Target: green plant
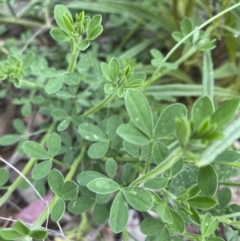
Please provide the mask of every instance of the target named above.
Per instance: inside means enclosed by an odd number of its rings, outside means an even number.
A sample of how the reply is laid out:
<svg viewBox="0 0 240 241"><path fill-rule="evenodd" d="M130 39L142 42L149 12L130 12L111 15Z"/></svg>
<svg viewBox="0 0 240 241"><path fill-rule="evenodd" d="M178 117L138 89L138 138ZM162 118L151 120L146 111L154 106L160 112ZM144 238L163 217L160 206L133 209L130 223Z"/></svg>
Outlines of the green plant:
<svg viewBox="0 0 240 241"><path fill-rule="evenodd" d="M47 183L54 196L51 202L31 228L19 220L10 228L0 228L0 236L5 240L19 240L44 239L47 235L47 230L41 227L50 214L52 222L59 222L66 211L81 216L80 229L76 232L69 232L67 238L78 241L89 228L85 212L91 210L93 221L100 226L108 220L111 230L115 233L123 233L124 240L129 240L126 228L130 208L142 213L143 220L140 225L141 232L146 235L148 241L167 240L223 241L218 229L219 223L240 230L240 224L236 219L239 214L239 206L232 207L229 186L239 184L230 182L219 170L224 166L230 171L239 165L240 155L232 145L239 137L240 119L235 117L239 107L239 97L237 93L214 87L213 68L211 52L215 47L215 40L203 27L232 10L240 6L238 2L211 18L199 27L195 26L190 18L183 18L180 27L181 31L175 31L172 35L177 43L166 56L157 49L151 49L153 71L151 74L140 71L136 62L113 57L100 64L92 55L96 54L93 42L103 31L101 15L87 16L82 12L73 18L68 8L62 5L55 5L54 15L58 28L52 28L50 34L57 42L66 42L70 44L70 54L67 58L68 64L67 70L49 68L46 63L40 64L38 72L34 71L34 52L29 52L23 56L11 55L0 63L0 77L3 87L8 88L13 85L29 92L29 98L16 98L12 101L17 105L23 105L21 110L23 117L31 114L33 105L43 116L50 118L51 124L40 126L40 129L29 134L23 122L17 118L14 122L14 127L18 133L0 137L0 145L7 146L18 143L18 149L21 154L25 154L30 158L20 175L9 187L0 200L0 205L4 204L30 171L32 180L40 180ZM155 83L162 77L172 73L191 56L199 53L203 55L202 62L202 86L192 86L199 97L190 108L186 104L178 103L164 105L159 103L158 99L170 100L158 89L174 90L184 96L187 87L179 85L159 86ZM181 44L185 44L180 58L174 61L168 59ZM0 171L0 183L3 187L8 179L8 171L3 167ZM185 225L189 223L196 225L200 229L198 234L187 232ZM223 96L227 99L219 105L214 96ZM32 136L37 136L37 141L29 140ZM220 183L227 185L218 191ZM92 45L92 52L84 53ZM2 99L8 93L2 92ZM41 197L40 190L36 193ZM93 94L93 99L87 98Z"/></svg>

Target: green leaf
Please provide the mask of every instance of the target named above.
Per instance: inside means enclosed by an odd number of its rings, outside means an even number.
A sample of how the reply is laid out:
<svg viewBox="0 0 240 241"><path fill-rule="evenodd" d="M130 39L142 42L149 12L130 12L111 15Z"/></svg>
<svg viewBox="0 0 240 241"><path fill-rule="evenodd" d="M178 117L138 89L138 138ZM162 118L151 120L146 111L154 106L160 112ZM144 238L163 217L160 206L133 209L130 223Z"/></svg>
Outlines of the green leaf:
<svg viewBox="0 0 240 241"><path fill-rule="evenodd" d="M73 24L72 16L70 14L70 16L66 13L64 13L63 16L63 20L66 26L70 32L74 32L75 30Z"/></svg>
<svg viewBox="0 0 240 241"><path fill-rule="evenodd" d="M0 235L3 239L8 240L15 240L21 238L22 238L26 235L23 235L15 231L11 228L1 228L0 231Z"/></svg>
<svg viewBox="0 0 240 241"><path fill-rule="evenodd" d="M123 193L128 203L135 209L139 211L147 211L151 209L153 205L153 201L150 194L145 190L139 187L125 187L127 188L123 188Z"/></svg>
<svg viewBox="0 0 240 241"><path fill-rule="evenodd" d="M64 81L62 76L60 76L58 77L52 78L52 79L48 81L47 85L45 86L45 90L47 94L53 94L57 92L62 88Z"/></svg>
<svg viewBox="0 0 240 241"><path fill-rule="evenodd" d="M207 96L202 96L204 97L200 97L194 104L192 110L191 116L193 120L194 126L197 130L199 127L206 118L211 116L212 115L214 111L214 107L212 102L210 98Z"/></svg>
<svg viewBox="0 0 240 241"><path fill-rule="evenodd" d="M200 217L197 211L192 207L190 207L190 213L188 215L189 219L194 223L198 225L199 225L201 221L200 222Z"/></svg>
<svg viewBox="0 0 240 241"><path fill-rule="evenodd" d="M110 179L106 178L98 178L91 181L87 184L87 187L92 191L96 193L103 194L113 193L114 192L120 189L120 187L117 183Z"/></svg>
<svg viewBox="0 0 240 241"><path fill-rule="evenodd" d="M26 154L32 158L43 160L45 159L49 159L51 158L50 154L46 151L44 147L38 143L33 141L27 141L23 143L23 149Z"/></svg>
<svg viewBox="0 0 240 241"><path fill-rule="evenodd" d="M67 200L72 201L76 199L78 195L78 186L74 181L70 180L67 180L69 181L65 182L62 188L60 196L63 200Z"/></svg>
<svg viewBox="0 0 240 241"><path fill-rule="evenodd" d="M41 69L39 73L40 75L48 78L58 77L60 74L58 71L52 68L44 68L46 69Z"/></svg>
<svg viewBox="0 0 240 241"><path fill-rule="evenodd" d="M33 63L35 58L35 54L32 52L28 52L24 57L22 61L22 69L25 70L29 67L30 67L32 63Z"/></svg>
<svg viewBox="0 0 240 241"><path fill-rule="evenodd" d="M52 161L50 160L46 160L48 161L44 161L34 166L33 171L32 169L32 173L31 175L33 179L41 179L47 176L51 170L52 168Z"/></svg>
<svg viewBox="0 0 240 241"><path fill-rule="evenodd" d="M201 49L205 49L203 53L203 60L202 79L203 91L203 95L204 95L208 96L212 101L213 99L214 80L213 73L213 66L210 49L211 49L212 45L211 43L210 45L206 45Z"/></svg>
<svg viewBox="0 0 240 241"><path fill-rule="evenodd" d="M110 71L109 67L106 63L102 62L101 64L101 68L104 75L107 80L111 82L113 81L113 77Z"/></svg>
<svg viewBox="0 0 240 241"><path fill-rule="evenodd" d="M27 102L22 106L21 111L22 115L25 117L29 116L31 114L32 110L32 106L30 102Z"/></svg>
<svg viewBox="0 0 240 241"><path fill-rule="evenodd" d="M84 40L80 42L77 46L80 51L84 51L89 47L90 43L90 41L88 40Z"/></svg>
<svg viewBox="0 0 240 241"><path fill-rule="evenodd" d="M30 232L30 229L29 228L23 221L19 220L13 224L13 229L20 234L23 235L27 236Z"/></svg>
<svg viewBox="0 0 240 241"><path fill-rule="evenodd" d="M123 146L126 152L132 156L138 158L140 158L140 152L138 146L137 146L126 141L123 141Z"/></svg>
<svg viewBox="0 0 240 241"><path fill-rule="evenodd" d="M202 209L205 210L212 208L217 205L217 204L216 200L210 197L204 196L198 196L187 200L189 204L196 208Z"/></svg>
<svg viewBox="0 0 240 241"><path fill-rule="evenodd" d="M48 150L51 156L52 157L56 156L58 153L61 147L61 138L57 133L53 133L48 137L47 142Z"/></svg>
<svg viewBox="0 0 240 241"><path fill-rule="evenodd" d="M164 204L159 204L156 208L156 212L162 220L163 222L171 224L173 223L173 219L170 211L166 205Z"/></svg>
<svg viewBox="0 0 240 241"><path fill-rule="evenodd" d="M228 187L224 187L220 189L218 195L218 201L219 209L224 209L226 206L227 208L227 206L231 200L232 195L231 191Z"/></svg>
<svg viewBox="0 0 240 241"><path fill-rule="evenodd" d="M0 145L3 146L9 146L14 144L21 140L22 136L17 134L9 134L11 135L6 135L0 138Z"/></svg>
<svg viewBox="0 0 240 241"><path fill-rule="evenodd" d="M176 133L180 146L184 149L188 143L189 140L191 135L191 126L189 121L185 118L180 118L182 119L176 119L175 123L176 125Z"/></svg>
<svg viewBox="0 0 240 241"><path fill-rule="evenodd" d="M63 77L64 83L70 86L74 86L79 84L80 82L80 77L75 73L66 73L62 75L64 76Z"/></svg>
<svg viewBox="0 0 240 241"><path fill-rule="evenodd" d="M164 224L158 219L150 217L149 217L145 219L141 222L140 227L140 229L142 233L148 236L152 236L160 232L161 230L164 226Z"/></svg>
<svg viewBox="0 0 240 241"><path fill-rule="evenodd" d="M92 216L95 223L99 225L101 225L105 223L108 217L108 212L105 206L101 204L96 204L94 208Z"/></svg>
<svg viewBox="0 0 240 241"><path fill-rule="evenodd" d="M157 140L157 138L161 138L175 133L175 120L178 118L182 118L186 117L187 111L185 106L181 104L173 104L164 109L160 116L159 117L155 127L154 134L155 132L154 136Z"/></svg>
<svg viewBox="0 0 240 241"><path fill-rule="evenodd" d="M40 196L44 197L46 194L46 189L45 184L46 183L42 182L46 180L35 180L34 183L34 185L37 191L39 192Z"/></svg>
<svg viewBox="0 0 240 241"><path fill-rule="evenodd" d="M156 164L160 164L162 162L170 155L170 151L167 146L162 143L158 141L153 144L153 153L152 151L153 158Z"/></svg>
<svg viewBox="0 0 240 241"><path fill-rule="evenodd" d="M99 142L92 144L88 150L88 154L90 158L95 159L99 159L103 157L107 154L109 146L109 143L107 142Z"/></svg>
<svg viewBox="0 0 240 241"><path fill-rule="evenodd" d="M91 207L95 202L95 200L88 197L80 196L82 197L78 197L76 200L69 202L68 206L68 210L72 213L76 214L80 214L85 212L91 208Z"/></svg>
<svg viewBox="0 0 240 241"><path fill-rule="evenodd" d="M215 111L211 118L211 122L212 124L216 124L218 128L221 128L227 124L233 117L238 109L239 105L239 100L237 99L233 99L225 102Z"/></svg>
<svg viewBox="0 0 240 241"><path fill-rule="evenodd" d="M101 26L100 25L102 21L102 16L100 15L95 15L90 21L87 27L87 39L91 39L88 37L91 37L97 28Z"/></svg>
<svg viewBox="0 0 240 241"><path fill-rule="evenodd" d="M216 172L213 166L209 165L199 169L198 176L198 185L200 189L205 195L210 197L214 196L217 190L218 184L218 177Z"/></svg>
<svg viewBox="0 0 240 241"><path fill-rule="evenodd" d="M103 26L101 25L97 27L91 32L91 34L87 36L87 40L93 40L97 38L98 36L102 34L103 30Z"/></svg>
<svg viewBox="0 0 240 241"><path fill-rule="evenodd" d="M180 42L184 36L183 35L183 34L177 31L173 32L172 35L173 39L177 42Z"/></svg>
<svg viewBox="0 0 240 241"><path fill-rule="evenodd" d="M109 69L111 73L112 78L113 76L113 80L114 82L116 81L119 74L120 64L118 60L119 59L114 58L113 57L109 63Z"/></svg>
<svg viewBox="0 0 240 241"><path fill-rule="evenodd" d="M123 124L119 126L117 130L117 134L126 141L132 143L130 144L138 145L142 145L140 146L147 145L150 141L150 139L140 131L131 124Z"/></svg>
<svg viewBox="0 0 240 241"><path fill-rule="evenodd" d="M193 25L192 21L188 18L185 17L181 22L181 30L184 36L188 35L193 29Z"/></svg>
<svg viewBox="0 0 240 241"><path fill-rule="evenodd" d="M144 133L149 137L151 138L153 133L153 121L152 112L150 107L146 98L141 92L131 89L129 89L126 94L125 99L125 103L127 111L131 119L131 120L135 125L137 127Z"/></svg>
<svg viewBox="0 0 240 241"><path fill-rule="evenodd" d="M106 136L102 131L100 128L95 125L91 123L85 122L80 125L78 129L79 134L84 138L91 141L96 141L105 142L107 141L107 137Z"/></svg>
<svg viewBox="0 0 240 241"><path fill-rule="evenodd" d="M88 183L97 178L106 178L108 177L98 172L94 171L83 171L85 172L81 172L77 177L77 181L80 185L85 186L89 185L88 184Z"/></svg>
<svg viewBox="0 0 240 241"><path fill-rule="evenodd" d="M121 117L117 115L115 115L111 116L108 120L107 125L107 134L109 139L112 140L117 136L117 132L116 134L117 129L122 123L122 119Z"/></svg>
<svg viewBox="0 0 240 241"><path fill-rule="evenodd" d="M223 152L215 158L215 162L219 162L228 163L235 162L240 160L240 153L239 153L235 151L225 151Z"/></svg>
<svg viewBox="0 0 240 241"><path fill-rule="evenodd" d="M113 83L109 82L108 82L104 84L104 92L107 94L111 94L115 93L116 89L115 91L115 85Z"/></svg>
<svg viewBox="0 0 240 241"><path fill-rule="evenodd" d="M9 173L7 169L5 168L0 168L0 187L1 187L7 183L9 177Z"/></svg>
<svg viewBox="0 0 240 241"><path fill-rule="evenodd" d="M101 24L102 20L102 16L100 15L95 15L90 21L87 27L87 36L91 35L92 32Z"/></svg>
<svg viewBox="0 0 240 241"><path fill-rule="evenodd" d="M70 18L73 23L71 12L63 5L56 5L54 9L54 17L57 24L65 33L70 34L70 32L64 21L63 16L66 13Z"/></svg>
<svg viewBox="0 0 240 241"><path fill-rule="evenodd" d="M204 166L209 164L214 161L217 156L222 152L228 148L234 141L240 137L239 129L240 127L240 118L238 118L229 125L223 132L225 138L214 142L211 144L203 151L201 156L198 161L195 162L196 165L200 167L200 166Z"/></svg>
<svg viewBox="0 0 240 241"><path fill-rule="evenodd" d="M134 167L132 163L128 163L124 164L121 168L120 177L122 181L122 182L126 187L126 184L128 184L132 181L134 180L136 173L135 167Z"/></svg>
<svg viewBox="0 0 240 241"><path fill-rule="evenodd" d="M48 183L50 187L50 188L56 195L60 196L62 188L63 188L64 183L64 179L62 174L59 170L55 169L53 169L48 176Z"/></svg>
<svg viewBox="0 0 240 241"><path fill-rule="evenodd" d="M107 193L109 194L96 194L96 202L100 204L102 204L106 202L111 197L112 193Z"/></svg>
<svg viewBox="0 0 240 241"><path fill-rule="evenodd" d="M185 231L185 223L183 219L177 212L170 208L169 207L170 214L171 212L172 220L174 220L174 222L170 224L170 223L168 224L172 230L173 229L175 232L180 233L184 233Z"/></svg>
<svg viewBox="0 0 240 241"><path fill-rule="evenodd" d="M146 188L155 189L160 189L166 186L167 185L169 180L167 179L169 178L162 177L158 177L156 178L152 178L152 179L145 182L144 185Z"/></svg>
<svg viewBox="0 0 240 241"><path fill-rule="evenodd" d="M58 124L57 129L59 132L66 130L69 126L71 122L70 119L65 119L63 120Z"/></svg>
<svg viewBox="0 0 240 241"><path fill-rule="evenodd" d="M121 192L119 192L114 199L110 210L109 223L111 229L114 233L118 233L122 232L125 228L127 224L128 220L128 205L124 198L123 193Z"/></svg>
<svg viewBox="0 0 240 241"><path fill-rule="evenodd" d="M54 206L52 211L51 214L51 220L55 222L59 222L63 216L66 208L65 202L61 199L58 199Z"/></svg>
<svg viewBox="0 0 240 241"><path fill-rule="evenodd" d="M113 179L117 171L118 166L116 162L113 158L109 158L106 162L105 164L105 168L108 175L111 179Z"/></svg>
<svg viewBox="0 0 240 241"><path fill-rule="evenodd" d="M155 241L161 241L162 240L167 241L171 241L171 239L168 229L165 227L164 226L161 230L160 234L158 236L158 240Z"/></svg>
<svg viewBox="0 0 240 241"><path fill-rule="evenodd" d="M30 234L29 236L37 240L44 240L46 237L47 239L48 233L46 230L38 229L40 230L31 230Z"/></svg>
<svg viewBox="0 0 240 241"><path fill-rule="evenodd" d="M217 218L213 219L212 215L210 213L206 213L203 218L201 224L201 234L205 236L208 236L214 233L217 228L219 223Z"/></svg>
<svg viewBox="0 0 240 241"><path fill-rule="evenodd" d="M70 38L70 36L64 32L64 31L59 28L53 28L50 32L51 37L57 41L60 42L64 42L69 40Z"/></svg>
<svg viewBox="0 0 240 241"><path fill-rule="evenodd" d="M23 121L20 119L14 119L13 126L14 124L14 127L19 133L24 134L26 128Z"/></svg>
<svg viewBox="0 0 240 241"><path fill-rule="evenodd" d="M58 109L56 109L52 111L52 115L55 121L61 120L69 117L69 115L64 110Z"/></svg>

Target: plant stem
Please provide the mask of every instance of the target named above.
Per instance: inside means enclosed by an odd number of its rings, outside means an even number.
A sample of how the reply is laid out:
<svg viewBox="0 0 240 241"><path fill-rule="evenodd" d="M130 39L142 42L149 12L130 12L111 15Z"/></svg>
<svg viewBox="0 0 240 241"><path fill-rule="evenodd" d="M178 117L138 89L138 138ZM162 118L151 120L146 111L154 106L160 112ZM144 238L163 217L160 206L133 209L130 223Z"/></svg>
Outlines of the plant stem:
<svg viewBox="0 0 240 241"><path fill-rule="evenodd" d="M71 167L71 166L65 163L63 163L55 159L54 159L51 161L58 165L67 169L70 169Z"/></svg>
<svg viewBox="0 0 240 241"><path fill-rule="evenodd" d="M4 17L0 17L0 22L10 24L16 24L25 26L30 27L34 27L41 28L45 25L39 22L26 20L27 19L20 19L12 18Z"/></svg>
<svg viewBox="0 0 240 241"><path fill-rule="evenodd" d="M4 194L0 200L0 206L2 206L5 202L15 190L19 185L22 181L24 179L20 176L18 176L13 183L9 186L8 191ZM36 160L37 159L31 158L28 162L27 164L21 172L22 174L26 176L29 171L30 171ZM51 132L52 132L54 128L56 123L54 121L51 126L49 128L47 132L42 139L40 143L42 146L46 142L47 138Z"/></svg>
<svg viewBox="0 0 240 241"><path fill-rule="evenodd" d="M76 42L75 40L73 49L72 53L71 58L68 68L68 70L66 70L70 73L74 71L76 64L77 58L79 54L80 51L78 50L77 45L77 40Z"/></svg>
<svg viewBox="0 0 240 241"><path fill-rule="evenodd" d="M21 85L22 85L29 88L34 89L41 87L41 88L44 86L40 86L36 84L26 80L21 80Z"/></svg>
<svg viewBox="0 0 240 241"><path fill-rule="evenodd" d="M87 111L80 116L82 117L86 117L98 111L99 110L108 102L115 96L115 94L111 94L109 95L97 105Z"/></svg>
<svg viewBox="0 0 240 241"><path fill-rule="evenodd" d="M73 163L70 170L69 171L67 175L64 180L64 182L65 182L72 179L74 175L77 170L79 165L83 159L83 158L85 154L86 149L86 145L83 145L80 153ZM51 201L49 205L44 211L32 227L33 229L37 229L41 227L41 226L47 218L48 214L51 213L58 198L59 197L55 196L54 197Z"/></svg>
<svg viewBox="0 0 240 241"><path fill-rule="evenodd" d="M234 182L226 182L222 181L224 182L219 182L219 185L222 185L236 187L240 187L240 183Z"/></svg>
<svg viewBox="0 0 240 241"><path fill-rule="evenodd" d="M153 141L151 141L149 145L148 154L145 166L144 173L144 174L148 173L150 165L152 154L153 145Z"/></svg>
<svg viewBox="0 0 240 241"><path fill-rule="evenodd" d="M168 169L178 161L181 156L183 152L181 148L179 146L175 151L171 152L173 153L161 163L153 169L147 173L143 175L131 183L130 186L137 186L144 182L153 178L159 175Z"/></svg>

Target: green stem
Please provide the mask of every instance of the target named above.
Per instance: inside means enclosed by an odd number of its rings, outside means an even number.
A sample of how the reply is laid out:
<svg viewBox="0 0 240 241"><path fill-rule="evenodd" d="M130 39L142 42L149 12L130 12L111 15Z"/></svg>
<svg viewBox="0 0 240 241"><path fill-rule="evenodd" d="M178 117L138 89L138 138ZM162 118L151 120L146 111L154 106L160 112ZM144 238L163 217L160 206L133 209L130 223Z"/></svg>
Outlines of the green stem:
<svg viewBox="0 0 240 241"><path fill-rule="evenodd" d="M10 24L16 24L25 26L29 27L33 27L42 28L44 25L41 23L35 21L31 21L24 19L9 18L7 17L0 17L0 22Z"/></svg>
<svg viewBox="0 0 240 241"><path fill-rule="evenodd" d="M23 85L25 87L31 88L32 89L43 88L43 86L41 86L26 80L21 80L21 85Z"/></svg>
<svg viewBox="0 0 240 241"><path fill-rule="evenodd" d="M87 111L80 116L82 117L86 117L98 111L99 110L108 102L115 96L115 94L111 94L109 95L97 105Z"/></svg>
<svg viewBox="0 0 240 241"><path fill-rule="evenodd" d="M222 185L236 187L240 187L240 183L232 182L219 182L219 185Z"/></svg>
<svg viewBox="0 0 240 241"><path fill-rule="evenodd" d="M2 206L5 202L15 190L19 185L22 181L22 176L18 176L13 183L9 186L8 191L4 194L0 200L0 206ZM21 172L25 177L29 171L30 171L32 167L35 163L36 159L32 158L28 161L28 163L27 164ZM51 132L52 132L55 127L56 122L53 122L51 126L49 128L47 133L45 134L40 143L42 146L47 140L47 138Z"/></svg>
<svg viewBox="0 0 240 241"><path fill-rule="evenodd" d="M147 173L143 175L131 183L130 186L137 186L144 182L153 178L161 174L175 164L179 159L181 157L183 152L181 148L177 148L176 150L172 152L172 154L157 166L153 169Z"/></svg>
<svg viewBox="0 0 240 241"><path fill-rule="evenodd" d="M148 173L150 165L152 154L153 145L153 141L151 141L149 145L148 154L145 166L144 173L144 174Z"/></svg>
<svg viewBox="0 0 240 241"><path fill-rule="evenodd" d="M59 197L58 196L54 196L54 197L51 201L49 205L44 211L35 223L32 228L35 229L37 229L41 227L41 226L47 218L49 213L51 213L53 209L55 204ZM65 176L64 182L65 182L72 179L75 173L78 169L78 167L81 162L82 161L85 154L86 149L86 145L83 145L82 149L80 153L73 163L70 170L69 171L66 177Z"/></svg>
<svg viewBox="0 0 240 241"><path fill-rule="evenodd" d="M58 165L67 169L70 169L71 167L71 166L65 163L63 163L55 159L54 159L51 161Z"/></svg>
<svg viewBox="0 0 240 241"><path fill-rule="evenodd" d="M229 214L217 216L217 218L221 219L225 219L230 218L239 217L240 216L240 212L236 212L236 213Z"/></svg>
<svg viewBox="0 0 240 241"><path fill-rule="evenodd" d="M80 51L78 50L77 45L77 40L76 42L75 40L73 49L72 53L71 58L68 68L68 70L66 70L70 73L74 71L76 64L77 58L79 54Z"/></svg>
<svg viewBox="0 0 240 241"><path fill-rule="evenodd" d="M122 233L122 235L123 241L128 241L129 240L128 235L128 233L126 229L124 229Z"/></svg>

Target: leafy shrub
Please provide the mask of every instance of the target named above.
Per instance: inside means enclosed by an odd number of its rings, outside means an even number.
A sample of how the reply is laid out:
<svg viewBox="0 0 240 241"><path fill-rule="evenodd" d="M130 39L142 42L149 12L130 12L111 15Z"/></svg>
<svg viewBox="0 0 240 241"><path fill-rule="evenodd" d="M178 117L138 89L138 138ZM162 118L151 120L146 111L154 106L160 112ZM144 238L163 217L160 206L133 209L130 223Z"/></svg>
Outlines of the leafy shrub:
<svg viewBox="0 0 240 241"><path fill-rule="evenodd" d="M103 33L102 16L98 15L91 17L85 15L84 11L74 17L65 5L56 5L54 9L54 17L58 27L51 29L50 34L55 41L68 43L70 53L67 57L68 67L64 70L60 68L48 66L44 56L40 57L31 50L22 55L12 54L0 63L1 98L5 98L12 87L24 90L28 97L11 96L13 104L21 106L22 117L30 116L34 109L51 122L42 124L38 129L29 134L22 119L15 119L13 123L16 133L0 137L0 146L17 145L18 151L21 155L27 155L30 159L18 177L8 188L0 200L0 205L4 204L24 179L29 182L25 176L31 171L31 180L42 183L46 183L55 196L40 217L31 227L18 219L11 228L0 228L0 236L6 240L20 240L45 239L48 231L41 228L45 220L50 216L52 221L59 222L66 211L80 216L84 224L85 212L91 210L92 220L100 226L108 220L111 230L115 233L123 233L124 240L128 239L126 228L130 208L142 214L143 219L140 225L141 232L147 236L147 241L164 240L185 240L218 241L224 240L218 230L220 224L225 226L226 230L232 227L239 230L240 226L237 220L239 206L231 204L231 192L228 186L239 184L230 181L221 170L224 166L228 172L239 166L240 154L233 147L233 142L239 138L240 119L235 117L239 107L239 95L234 91L214 86L213 67L211 53L215 47L216 41L207 30L201 30L208 24L237 8L240 4L235 3L199 26L194 26L192 19L185 17L181 22L180 31L175 31L172 35L177 44L165 55L155 48L151 48L152 61L151 74L134 60L130 61L131 53L124 58L108 57L105 62L99 63L96 57L99 51L93 41ZM165 76L178 75L180 79L187 77L179 70L181 64L194 54L202 54L202 85L168 84L159 84L159 80ZM168 104L177 96L192 96L200 97L189 107L186 102ZM6 168L0 168L0 183L2 187L7 183L9 174ZM173 53L182 43L184 47L180 58L174 61L169 60ZM133 10L135 2L115 2L124 11L129 8ZM200 229L198 234L186 232L186 227L189 223L195 225ZM90 228L87 224L80 227L79 234L86 232ZM145 44L132 49L137 53L150 44ZM40 198L46 191L33 186ZM69 8L82 7L81 3L69 3ZM103 11L101 7L104 1L91 4ZM114 12L110 1L106 1L110 12ZM153 21L153 15L143 15ZM140 8L139 15L144 14L144 8ZM225 186L219 190L220 183Z"/></svg>

